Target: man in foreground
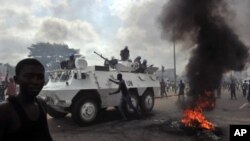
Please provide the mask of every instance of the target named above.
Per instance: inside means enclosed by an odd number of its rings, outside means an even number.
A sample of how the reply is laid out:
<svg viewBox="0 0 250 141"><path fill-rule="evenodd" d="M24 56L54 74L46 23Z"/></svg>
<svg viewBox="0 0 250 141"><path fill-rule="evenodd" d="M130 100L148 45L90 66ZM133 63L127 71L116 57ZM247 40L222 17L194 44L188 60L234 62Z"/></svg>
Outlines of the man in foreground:
<svg viewBox="0 0 250 141"><path fill-rule="evenodd" d="M45 71L43 65L38 61L34 59L29 58L20 61L16 67L14 79L17 84L19 84L20 90L17 96L10 97L4 102L0 104L0 140L3 141L46 141L52 141L51 135L50 135L48 127L46 114L44 109L42 108L41 103L36 97L39 93L43 87L45 82L44 75Z"/></svg>

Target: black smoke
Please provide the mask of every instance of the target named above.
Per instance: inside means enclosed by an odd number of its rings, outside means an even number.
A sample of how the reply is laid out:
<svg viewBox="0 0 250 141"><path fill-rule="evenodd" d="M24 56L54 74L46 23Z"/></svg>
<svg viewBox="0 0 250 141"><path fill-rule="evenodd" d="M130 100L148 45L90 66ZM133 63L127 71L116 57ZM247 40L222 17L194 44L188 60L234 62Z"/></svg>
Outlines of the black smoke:
<svg viewBox="0 0 250 141"><path fill-rule="evenodd" d="M206 90L210 90L212 91L218 88L222 78L223 73L233 70L239 71L243 69L248 57L248 49L240 40L238 36L234 33L232 29L227 23L231 13L228 7L227 0L169 0L167 4L164 7L160 19L161 26L163 30L163 37L185 43L187 41L192 42L195 48L192 52L192 55L187 66L187 75L191 91L190 94L196 96L202 94Z"/></svg>

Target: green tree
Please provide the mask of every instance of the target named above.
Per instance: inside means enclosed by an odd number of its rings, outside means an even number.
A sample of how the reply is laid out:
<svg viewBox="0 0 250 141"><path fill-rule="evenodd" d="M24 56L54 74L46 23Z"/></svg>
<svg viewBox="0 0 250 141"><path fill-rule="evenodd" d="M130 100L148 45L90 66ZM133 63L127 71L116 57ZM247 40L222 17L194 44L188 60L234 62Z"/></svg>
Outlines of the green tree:
<svg viewBox="0 0 250 141"><path fill-rule="evenodd" d="M67 44L57 44L45 43L39 42L41 43L32 44L30 48L29 46L28 48L30 51L29 55L27 56L38 59L44 66L46 70L60 69L60 62L64 60L68 60L70 54L79 54L79 50L74 49L70 49Z"/></svg>

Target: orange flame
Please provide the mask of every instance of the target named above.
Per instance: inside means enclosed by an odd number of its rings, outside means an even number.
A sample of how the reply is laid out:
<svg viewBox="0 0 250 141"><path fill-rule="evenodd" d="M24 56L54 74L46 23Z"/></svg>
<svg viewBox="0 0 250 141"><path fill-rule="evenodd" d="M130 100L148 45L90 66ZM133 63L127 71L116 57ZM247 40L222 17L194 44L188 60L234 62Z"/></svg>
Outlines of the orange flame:
<svg viewBox="0 0 250 141"><path fill-rule="evenodd" d="M210 130L214 130L214 125L206 119L203 113L203 110L206 109L213 109L215 106L215 100L213 97L213 93L210 91L205 91L205 93L201 96L199 97L195 103L195 107L193 108L189 108L184 110L184 116L181 121L185 126L195 128L200 128Z"/></svg>

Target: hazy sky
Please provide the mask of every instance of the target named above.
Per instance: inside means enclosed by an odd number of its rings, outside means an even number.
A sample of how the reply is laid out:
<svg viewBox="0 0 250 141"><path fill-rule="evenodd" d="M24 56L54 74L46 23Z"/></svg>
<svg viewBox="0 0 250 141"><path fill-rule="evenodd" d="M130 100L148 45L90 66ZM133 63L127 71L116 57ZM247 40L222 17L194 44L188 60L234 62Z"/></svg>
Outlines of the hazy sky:
<svg viewBox="0 0 250 141"><path fill-rule="evenodd" d="M120 59L120 50L127 45L130 51L130 57L132 60L138 55L148 60L148 65L152 64L159 67L163 65L167 68L173 68L173 42L162 39L160 25L158 20L162 7L168 0L81 0L0 0L0 62L15 65L17 61L27 56L29 52L28 47L38 42L63 43L67 44L71 48L80 49L80 53L85 56L90 65L102 65L104 61L97 56L92 52L96 51L110 59L112 55ZM250 12L245 9L249 8L246 6L247 0L233 0L234 7L237 11L235 14L241 27L247 27L249 21L246 20ZM184 50L180 48L181 44L177 43L176 53L177 65L177 73L183 72L184 68L188 61L189 55L189 50ZM238 33L242 33L242 37L247 37L248 33L244 28L237 28Z"/></svg>

